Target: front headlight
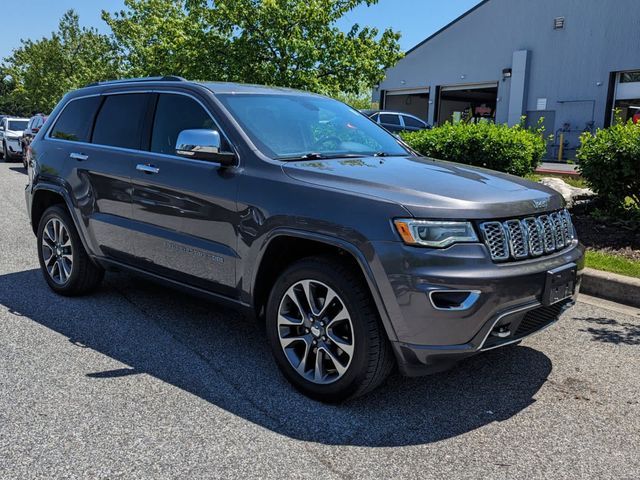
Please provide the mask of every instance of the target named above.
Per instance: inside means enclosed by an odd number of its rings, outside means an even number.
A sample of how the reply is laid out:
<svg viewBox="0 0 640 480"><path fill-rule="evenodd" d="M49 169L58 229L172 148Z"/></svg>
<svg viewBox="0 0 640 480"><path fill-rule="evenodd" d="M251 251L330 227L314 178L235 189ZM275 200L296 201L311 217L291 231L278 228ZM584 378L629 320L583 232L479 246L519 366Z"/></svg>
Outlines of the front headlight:
<svg viewBox="0 0 640 480"><path fill-rule="evenodd" d="M410 245L418 245L439 248L445 248L455 243L464 242L478 242L478 238L470 222L450 221L439 221L408 219L398 219L393 222L397 230L404 242Z"/></svg>

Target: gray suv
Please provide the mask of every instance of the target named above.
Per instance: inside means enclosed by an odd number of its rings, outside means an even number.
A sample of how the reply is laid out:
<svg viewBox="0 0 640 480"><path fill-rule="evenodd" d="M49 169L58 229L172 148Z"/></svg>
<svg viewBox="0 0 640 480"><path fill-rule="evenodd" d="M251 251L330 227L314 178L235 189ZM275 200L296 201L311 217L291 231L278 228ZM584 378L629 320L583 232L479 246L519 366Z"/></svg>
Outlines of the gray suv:
<svg viewBox="0 0 640 480"><path fill-rule="evenodd" d="M44 279L60 295L80 295L97 288L106 270L125 270L235 306L264 321L266 336L280 370L295 387L317 400L336 402L371 391L397 366L402 374L414 376L438 371L479 352L516 343L554 323L576 297L584 257L562 197L548 188L513 176L418 156L392 135L353 108L324 97L298 91L225 83L193 83L174 76L95 84L66 95L33 140L26 198Z"/></svg>

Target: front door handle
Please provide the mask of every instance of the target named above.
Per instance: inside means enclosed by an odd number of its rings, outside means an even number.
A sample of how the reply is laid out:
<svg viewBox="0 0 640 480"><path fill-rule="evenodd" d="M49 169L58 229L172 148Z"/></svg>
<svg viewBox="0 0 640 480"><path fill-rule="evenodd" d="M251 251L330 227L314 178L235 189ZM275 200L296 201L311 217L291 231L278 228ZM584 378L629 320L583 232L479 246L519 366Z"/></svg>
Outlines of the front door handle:
<svg viewBox="0 0 640 480"><path fill-rule="evenodd" d="M83 154L74 152L70 154L70 158L74 159L78 161L85 161L89 158L88 155Z"/></svg>
<svg viewBox="0 0 640 480"><path fill-rule="evenodd" d="M160 169L152 165L143 164L139 164L136 166L136 170L149 174L155 174L159 173Z"/></svg>

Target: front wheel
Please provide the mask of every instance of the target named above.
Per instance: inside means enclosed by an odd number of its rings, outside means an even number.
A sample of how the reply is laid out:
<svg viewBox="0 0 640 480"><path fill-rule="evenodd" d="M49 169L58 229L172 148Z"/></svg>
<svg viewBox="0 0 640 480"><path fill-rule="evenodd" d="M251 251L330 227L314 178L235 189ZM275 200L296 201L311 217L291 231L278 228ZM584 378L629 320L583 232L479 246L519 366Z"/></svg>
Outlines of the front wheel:
<svg viewBox="0 0 640 480"><path fill-rule="evenodd" d="M69 213L62 206L56 205L47 209L40 220L37 235L39 260L43 276L52 290L61 295L72 296L84 294L96 288L100 283L104 275L104 270L93 262L89 257L83 246Z"/></svg>
<svg viewBox="0 0 640 480"><path fill-rule="evenodd" d="M317 400L333 403L364 394L379 386L389 374L394 364L392 351L367 286L357 272L332 257L313 257L296 262L278 278L268 300L266 324L268 339L278 366L289 381L301 392Z"/></svg>

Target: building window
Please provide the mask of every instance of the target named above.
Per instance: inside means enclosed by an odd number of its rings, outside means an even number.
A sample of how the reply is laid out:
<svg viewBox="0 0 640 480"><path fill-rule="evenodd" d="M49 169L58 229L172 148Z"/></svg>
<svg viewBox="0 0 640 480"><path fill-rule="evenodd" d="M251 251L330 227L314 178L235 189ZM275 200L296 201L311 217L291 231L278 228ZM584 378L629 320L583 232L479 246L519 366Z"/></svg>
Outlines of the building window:
<svg viewBox="0 0 640 480"><path fill-rule="evenodd" d="M620 83L625 83L640 82L640 71L634 71L630 72L625 72L621 73L620 79Z"/></svg>
<svg viewBox="0 0 640 480"><path fill-rule="evenodd" d="M556 17L554 20L554 30L559 30L564 29L565 25L565 17Z"/></svg>

